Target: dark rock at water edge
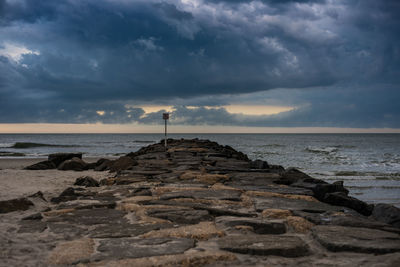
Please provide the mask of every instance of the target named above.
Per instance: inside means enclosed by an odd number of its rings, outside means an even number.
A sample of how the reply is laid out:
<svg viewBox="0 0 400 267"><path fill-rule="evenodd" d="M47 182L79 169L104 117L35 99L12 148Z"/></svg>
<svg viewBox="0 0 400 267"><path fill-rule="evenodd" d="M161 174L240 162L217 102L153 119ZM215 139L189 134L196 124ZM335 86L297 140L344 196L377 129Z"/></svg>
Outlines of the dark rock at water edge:
<svg viewBox="0 0 400 267"><path fill-rule="evenodd" d="M58 166L58 170L70 170L79 171L83 171L88 169L87 163L82 160L82 159L75 157L73 159L67 160L63 162Z"/></svg>
<svg viewBox="0 0 400 267"><path fill-rule="evenodd" d="M56 166L53 162L49 161L43 161L38 163L25 167L25 169L30 170L40 170L55 169L56 167Z"/></svg>
<svg viewBox="0 0 400 267"><path fill-rule="evenodd" d="M82 153L53 153L48 156L48 161L50 161L54 163L57 167L62 163L67 160L74 159L72 158L77 158L82 159Z"/></svg>
<svg viewBox="0 0 400 267"><path fill-rule="evenodd" d="M373 209L372 213L372 217L377 220L394 226L400 228L400 209L392 205L386 204L376 204Z"/></svg>
<svg viewBox="0 0 400 267"><path fill-rule="evenodd" d="M364 202L353 197L348 196L343 192L336 192L332 193L328 193L324 196L323 200L325 203L329 203L333 205L342 206L350 208L358 212L363 215L367 216L371 215L373 209L373 205L370 205Z"/></svg>

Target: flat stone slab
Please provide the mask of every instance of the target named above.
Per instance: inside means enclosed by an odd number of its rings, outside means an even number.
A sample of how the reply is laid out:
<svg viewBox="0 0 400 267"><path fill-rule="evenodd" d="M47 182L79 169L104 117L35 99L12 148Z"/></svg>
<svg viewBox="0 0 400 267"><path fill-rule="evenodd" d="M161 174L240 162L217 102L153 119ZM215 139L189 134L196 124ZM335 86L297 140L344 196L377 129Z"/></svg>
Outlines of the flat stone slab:
<svg viewBox="0 0 400 267"><path fill-rule="evenodd" d="M116 224L127 223L127 219L123 217L127 214L125 212L113 209L108 209L101 208L97 209L84 209L71 211L70 213L66 213L59 216L47 219L50 222L62 222L78 224L85 225L108 224Z"/></svg>
<svg viewBox="0 0 400 267"><path fill-rule="evenodd" d="M241 192L236 190L215 190L209 189L211 190L191 190L175 192L169 192L164 194L160 196L160 200L166 200L178 198L187 198L200 199L223 200L240 201Z"/></svg>
<svg viewBox="0 0 400 267"><path fill-rule="evenodd" d="M253 229L254 233L261 234L282 234L286 233L286 228L285 224L281 221L266 221L259 218L241 218L230 216L222 216L216 218L216 224L222 224L229 227L242 226L249 226Z"/></svg>
<svg viewBox="0 0 400 267"><path fill-rule="evenodd" d="M334 252L343 251L366 253L384 254L396 252L400 251L400 235L397 234L379 230L364 228L337 226L330 226L320 225L314 227L312 230L313 236L325 247L329 250Z"/></svg>
<svg viewBox="0 0 400 267"><path fill-rule="evenodd" d="M132 237L147 233L148 232L161 229L168 227L172 227L172 225L164 224L165 225L157 224L149 224L145 225L139 224L118 224L114 225L110 223L109 225L101 226L96 227L94 230L90 231L89 236L93 238L113 238Z"/></svg>
<svg viewBox="0 0 400 267"><path fill-rule="evenodd" d="M17 233L28 233L43 232L47 227L46 223L38 220L23 220L19 223L20 227Z"/></svg>
<svg viewBox="0 0 400 267"><path fill-rule="evenodd" d="M87 230L81 227L79 227L75 225L67 223L48 223L47 225L49 229L49 231L55 234L62 234L66 237L83 236L87 231Z"/></svg>
<svg viewBox="0 0 400 267"><path fill-rule="evenodd" d="M154 217L163 219L168 220L175 223L184 224L196 224L202 221L209 221L213 219L214 218L210 215L208 211L204 210L196 210L176 209L152 209L147 211L147 215L151 217Z"/></svg>
<svg viewBox="0 0 400 267"><path fill-rule="evenodd" d="M187 238L155 238L143 239L121 238L113 239L101 240L97 250L101 253L97 255L96 260L110 258L114 259L131 258L138 258L156 256L163 255L180 254L195 246L195 241Z"/></svg>
<svg viewBox="0 0 400 267"><path fill-rule="evenodd" d="M316 213L322 213L328 211L344 211L343 207L335 206L330 205L322 202L309 201L300 199L293 199L276 197L266 198L262 198L256 197L258 198L254 198L255 202L255 206L257 211L261 211L267 209L278 209L283 208L287 210L295 211L297 210Z"/></svg>
<svg viewBox="0 0 400 267"><path fill-rule="evenodd" d="M217 242L220 248L220 249L243 254L262 255L266 256L269 255L273 255L287 257L299 257L304 256L309 254L309 248L299 237L293 236L267 235L238 235L236 236L232 235L221 238Z"/></svg>

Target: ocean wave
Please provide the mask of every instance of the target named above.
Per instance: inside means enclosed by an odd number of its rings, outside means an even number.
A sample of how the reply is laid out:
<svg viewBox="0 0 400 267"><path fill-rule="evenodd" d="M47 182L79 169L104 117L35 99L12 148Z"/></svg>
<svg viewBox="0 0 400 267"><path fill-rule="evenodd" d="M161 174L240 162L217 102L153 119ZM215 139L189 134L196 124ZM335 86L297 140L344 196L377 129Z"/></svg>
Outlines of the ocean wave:
<svg viewBox="0 0 400 267"><path fill-rule="evenodd" d="M311 153L314 153L329 154L337 152L339 149L337 147L333 147L333 146L331 147L308 147L304 150Z"/></svg>
<svg viewBox="0 0 400 267"><path fill-rule="evenodd" d="M371 177L372 179L381 180L400 180L400 173L391 173L373 172L369 172L351 171L338 171L334 173L335 176L350 177Z"/></svg>
<svg viewBox="0 0 400 267"><path fill-rule="evenodd" d="M132 142L137 143L156 143L156 141L142 140L135 140Z"/></svg>
<svg viewBox="0 0 400 267"><path fill-rule="evenodd" d="M14 152L0 151L0 157L22 157L27 156L24 153Z"/></svg>
<svg viewBox="0 0 400 267"><path fill-rule="evenodd" d="M7 148L22 149L32 148L41 147L78 147L80 146L74 145L66 145L48 144L41 143L23 142L16 142L11 146Z"/></svg>
<svg viewBox="0 0 400 267"><path fill-rule="evenodd" d="M279 144L265 144L260 147L285 147L285 145Z"/></svg>
<svg viewBox="0 0 400 267"><path fill-rule="evenodd" d="M340 148L357 148L357 146L353 145L334 145L331 147Z"/></svg>

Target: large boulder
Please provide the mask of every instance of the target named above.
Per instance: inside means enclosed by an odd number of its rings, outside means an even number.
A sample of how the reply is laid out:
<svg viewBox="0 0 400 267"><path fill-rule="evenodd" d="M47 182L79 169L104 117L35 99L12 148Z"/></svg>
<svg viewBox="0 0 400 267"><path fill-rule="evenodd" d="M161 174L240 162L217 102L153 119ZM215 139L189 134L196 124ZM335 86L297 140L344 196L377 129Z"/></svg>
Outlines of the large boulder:
<svg viewBox="0 0 400 267"><path fill-rule="evenodd" d="M113 163L113 161L108 159L102 158L98 160L95 164L94 170L97 171L103 171L108 170Z"/></svg>
<svg viewBox="0 0 400 267"><path fill-rule="evenodd" d="M62 163L67 160L74 159L72 158L77 158L82 159L82 153L53 153L48 156L48 161L49 161L53 162L56 166L57 167Z"/></svg>
<svg viewBox="0 0 400 267"><path fill-rule="evenodd" d="M25 198L19 198L17 199L13 199L4 201L0 201L0 213L7 213L15 211L22 211L27 210L32 206L34 205L29 199Z"/></svg>
<svg viewBox="0 0 400 267"><path fill-rule="evenodd" d="M63 162L58 166L58 170L69 170L80 171L87 170L88 168L87 163L85 163L82 159L75 157L73 159L67 160Z"/></svg>
<svg viewBox="0 0 400 267"><path fill-rule="evenodd" d="M367 216L371 215L373 209L373 205L368 204L362 201L352 197L348 196L343 192L333 192L335 193L330 193L326 194L323 200L323 202L328 203L334 205L347 207L352 209L358 212L363 215Z"/></svg>
<svg viewBox="0 0 400 267"><path fill-rule="evenodd" d="M55 169L57 167L53 162L49 161L43 161L26 167L23 169L32 170L40 170Z"/></svg>
<svg viewBox="0 0 400 267"><path fill-rule="evenodd" d="M134 166L138 165L138 162L130 157L126 156L122 157L120 157L120 158L112 162L112 163L109 168L111 172L116 172L121 170L125 170L129 169Z"/></svg>
<svg viewBox="0 0 400 267"><path fill-rule="evenodd" d="M376 204L372 211L372 217L377 220L394 226L400 228L400 209L392 205L388 204Z"/></svg>

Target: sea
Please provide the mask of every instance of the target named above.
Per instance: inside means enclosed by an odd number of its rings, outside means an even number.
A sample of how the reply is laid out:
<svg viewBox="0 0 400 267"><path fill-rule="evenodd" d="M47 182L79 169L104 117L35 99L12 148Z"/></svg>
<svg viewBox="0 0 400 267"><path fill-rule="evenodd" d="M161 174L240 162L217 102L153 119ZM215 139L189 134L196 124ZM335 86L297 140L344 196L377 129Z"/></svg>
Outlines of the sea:
<svg viewBox="0 0 400 267"><path fill-rule="evenodd" d="M350 195L369 203L387 203L400 207L400 134L170 134L168 138L208 139L224 145L229 145L237 150L246 153L252 160L259 159L264 160L271 164L297 168L315 178L319 178L331 183L337 181L344 181L344 185L350 190ZM85 157L117 157L139 149L144 146L157 142L165 137L161 134L0 134L0 158L40 158L56 152L83 152ZM30 146L22 143L36 143Z"/></svg>

